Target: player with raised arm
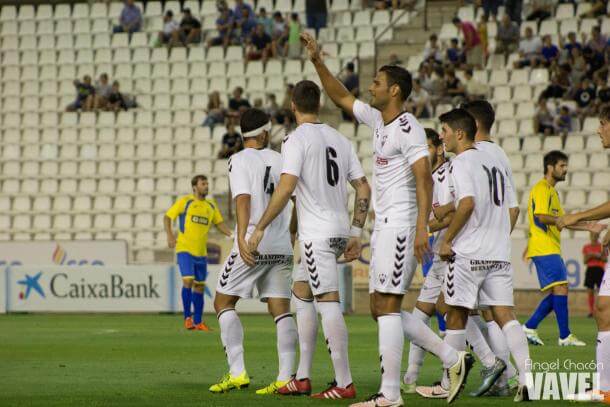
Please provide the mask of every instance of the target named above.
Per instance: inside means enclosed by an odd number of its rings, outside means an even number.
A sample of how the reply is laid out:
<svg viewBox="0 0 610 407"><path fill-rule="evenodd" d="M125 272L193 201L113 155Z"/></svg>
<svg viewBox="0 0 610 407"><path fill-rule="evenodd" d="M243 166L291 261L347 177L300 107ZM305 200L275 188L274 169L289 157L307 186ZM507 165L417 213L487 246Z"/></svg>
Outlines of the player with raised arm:
<svg viewBox="0 0 610 407"><path fill-rule="evenodd" d="M350 370L348 354L348 333L339 303L337 259L343 253L347 262L358 258L361 252L361 236L368 212L370 197L370 189L354 148L350 141L332 128L318 121L321 91L315 83L310 81L301 81L294 87L291 105L298 125L297 129L285 138L282 147L283 168L279 183L265 211L248 241L251 252L259 250L261 240L270 234L269 226L285 207L294 192L298 218L298 235L303 264L294 277L295 281L308 281L322 318L322 325L335 373L335 378L329 388L311 396L320 399L347 399L357 396ZM351 228L347 206L347 185L349 181L356 191L356 200Z"/></svg>
<svg viewBox="0 0 610 407"><path fill-rule="evenodd" d="M599 389L601 393L601 399L610 404L610 283L610 262L607 262L604 275L597 299L595 317L598 328L596 355L598 370L600 377ZM572 214L565 215L558 218L556 224L559 229L572 226L587 221L596 221L610 218L610 201L589 210ZM600 114L600 124L598 130L598 134L601 140L603 148L610 149L610 107L604 107ZM610 231L607 231L602 241L603 246L607 251L610 247Z"/></svg>
<svg viewBox="0 0 610 407"><path fill-rule="evenodd" d="M509 209L514 194L511 183L505 179L506 169L501 161L475 146L476 121L465 109L455 109L440 116L442 127L441 135L447 151L456 154L449 168L455 195L455 212L439 246L439 256L448 263L443 288L444 299L448 307L446 341L457 349L464 349L466 345L465 330L469 313L479 305L490 308L495 320L502 329L511 353L518 367L520 385L514 401L525 401L529 399L526 383L526 374L529 370L529 352L526 338L522 327L513 314L513 270L510 262L511 244L510 238L511 224Z"/></svg>
<svg viewBox="0 0 610 407"><path fill-rule="evenodd" d="M220 393L249 386L250 381L244 362L243 328L235 307L241 298L252 298L255 287L261 301L267 302L268 310L276 324L279 371L276 380L266 387L258 390L256 394L272 394L289 381L294 373L294 360L296 355L297 329L290 310L290 288L293 263L293 251L289 229L292 211L287 206L269 226L270 232L260 245L257 256L253 256L247 248L246 240L263 213L279 180L282 163L280 154L268 148L271 124L267 114L257 109L249 109L241 115L241 125L244 141L244 150L232 155L228 162L230 189L235 202L237 222L234 247L225 262L218 279L214 304L220 327L222 344L227 356L229 371L220 382L211 386L209 390L214 393Z"/></svg>
<svg viewBox="0 0 610 407"><path fill-rule="evenodd" d="M531 190L528 202L529 235L527 247L527 256L535 264L541 291L549 293L540 303L524 327L529 342L534 345L544 345L536 330L541 321L554 310L559 331L558 346L585 346L586 344L571 333L569 325L567 269L561 256L560 232L556 225L557 219L564 214L555 185L559 182L565 180L568 169L568 157L560 151L551 151L544 156L543 166L544 176ZM568 227L575 230L601 231L600 226L583 222Z"/></svg>
<svg viewBox="0 0 610 407"><path fill-rule="evenodd" d="M208 191L208 181L205 175L195 175L191 181L193 193L177 200L166 212L164 218L164 227L167 237L168 248L175 248L177 260L182 277L183 283L181 294L182 298L185 328L190 330L209 331L209 327L203 322L204 295L205 281L207 277L207 238L210 227L214 224L225 236L232 236L231 230L227 227L219 210L218 205L212 198L206 198ZM179 221L179 228L177 238L172 229L172 223L177 217Z"/></svg>
<svg viewBox="0 0 610 407"><path fill-rule="evenodd" d="M412 76L403 68L396 66L384 66L379 70L369 90L372 97L371 105L362 102L354 97L328 69L322 60L320 50L314 38L306 32L301 37L327 94L335 104L372 129L374 147L373 202L375 213L375 225L371 243L371 259L369 285L371 296L371 312L378 323L379 343L382 377L380 391L364 402L354 406L402 406L403 401L400 395L400 368L405 336L442 359L444 367L449 369L450 385L448 401L452 402L460 392L473 362L472 358L467 352L459 352L443 342L430 328L407 312L401 312L402 299L411 282L417 263L429 255L428 224L432 198L432 179L425 132L415 117L401 109L411 90Z"/></svg>

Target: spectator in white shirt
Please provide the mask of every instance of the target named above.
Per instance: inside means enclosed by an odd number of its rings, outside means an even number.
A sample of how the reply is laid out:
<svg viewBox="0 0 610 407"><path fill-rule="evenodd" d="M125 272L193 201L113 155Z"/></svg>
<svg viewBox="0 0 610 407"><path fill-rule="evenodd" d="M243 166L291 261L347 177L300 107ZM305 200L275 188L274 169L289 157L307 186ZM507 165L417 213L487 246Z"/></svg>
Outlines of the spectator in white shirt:
<svg viewBox="0 0 610 407"><path fill-rule="evenodd" d="M429 38L429 41L423 52L424 61L431 59L438 63L442 63L442 55L436 34L432 34Z"/></svg>
<svg viewBox="0 0 610 407"><path fill-rule="evenodd" d="M525 37L521 39L519 46L519 54L521 59L519 61L515 61L514 66L517 69L526 66L535 65L541 57L540 52L542 48L542 42L539 37L534 37L532 27L526 27L525 33Z"/></svg>
<svg viewBox="0 0 610 407"><path fill-rule="evenodd" d="M172 33L179 28L179 24L173 17L173 13L171 10L167 10L163 18L164 25L163 26L163 30L158 33L158 40L157 45L166 44L173 45L175 44L171 44L172 37Z"/></svg>
<svg viewBox="0 0 610 407"><path fill-rule="evenodd" d="M432 113L431 98L427 91L421 86L419 79L413 79L413 88L411 93L408 99L405 103L405 110L409 111L417 118L430 118Z"/></svg>

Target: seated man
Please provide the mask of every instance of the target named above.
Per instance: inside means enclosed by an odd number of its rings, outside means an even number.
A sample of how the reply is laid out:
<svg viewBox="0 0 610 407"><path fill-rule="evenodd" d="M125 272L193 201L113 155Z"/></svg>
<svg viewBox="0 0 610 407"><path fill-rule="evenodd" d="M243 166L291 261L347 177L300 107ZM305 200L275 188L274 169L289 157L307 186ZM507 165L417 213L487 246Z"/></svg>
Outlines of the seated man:
<svg viewBox="0 0 610 407"><path fill-rule="evenodd" d="M216 21L216 28L218 32L218 36L209 40L207 45L208 47L221 45L227 47L232 40L234 36L234 17L231 10L226 6L219 9L220 13L219 17Z"/></svg>
<svg viewBox="0 0 610 407"><path fill-rule="evenodd" d="M142 25L143 20L141 11L135 4L135 0L125 0L125 6L122 11L119 18L119 25L114 26L113 33L127 33L131 34L135 32L141 31Z"/></svg>
<svg viewBox="0 0 610 407"><path fill-rule="evenodd" d="M271 48L272 40L270 36L265 32L265 28L262 24L258 24L254 32L250 37L248 46L246 56L247 61L250 61L262 59L263 63L267 61L271 54Z"/></svg>
<svg viewBox="0 0 610 407"><path fill-rule="evenodd" d="M95 94L95 89L91 83L91 78L89 75L85 75L82 82L75 79L73 83L75 87L77 92L77 96L74 102L67 106L66 111L71 112L77 111L81 109L84 111L88 111L92 110Z"/></svg>
<svg viewBox="0 0 610 407"><path fill-rule="evenodd" d="M162 31L158 32L158 38L157 43L158 45L165 44L176 45L174 44L170 44L172 39L172 34L179 29L180 25L173 17L173 13L171 10L167 10L163 18L164 25Z"/></svg>
<svg viewBox="0 0 610 407"><path fill-rule="evenodd" d="M172 35L172 41L175 43L181 42L185 46L192 43L197 43L201 42L201 22L192 15L190 9L186 8L183 11L183 18L180 24L179 29L174 31Z"/></svg>

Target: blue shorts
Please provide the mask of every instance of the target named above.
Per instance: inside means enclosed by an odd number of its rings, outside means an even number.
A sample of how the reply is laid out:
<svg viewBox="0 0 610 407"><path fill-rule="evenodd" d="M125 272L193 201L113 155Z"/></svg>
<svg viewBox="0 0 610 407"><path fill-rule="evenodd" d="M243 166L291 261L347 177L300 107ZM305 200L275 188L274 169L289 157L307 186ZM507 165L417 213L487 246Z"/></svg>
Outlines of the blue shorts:
<svg viewBox="0 0 610 407"><path fill-rule="evenodd" d="M207 270L207 257L203 256L202 257L194 256L185 252L177 253L177 262L179 266L181 274L183 278L188 277L192 277L195 282L205 282L208 273Z"/></svg>
<svg viewBox="0 0 610 407"><path fill-rule="evenodd" d="M534 256L531 258L535 265L540 286L541 291L545 291L555 286L563 284L567 284L567 270L563 260L559 254L551 254L553 255L539 256Z"/></svg>

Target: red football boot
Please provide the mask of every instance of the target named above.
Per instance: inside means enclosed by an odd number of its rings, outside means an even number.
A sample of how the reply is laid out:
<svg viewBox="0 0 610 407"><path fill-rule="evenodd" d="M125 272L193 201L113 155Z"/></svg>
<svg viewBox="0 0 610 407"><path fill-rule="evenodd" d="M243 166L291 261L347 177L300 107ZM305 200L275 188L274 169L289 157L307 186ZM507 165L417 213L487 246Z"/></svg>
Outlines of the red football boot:
<svg viewBox="0 0 610 407"><path fill-rule="evenodd" d="M312 390L310 378L299 379L294 378L288 382L288 383L277 390L278 394L285 395L310 395Z"/></svg>
<svg viewBox="0 0 610 407"><path fill-rule="evenodd" d="M310 397L318 399L352 399L356 397L355 387L353 383L349 385L345 388L338 387L334 380L327 389L319 393L314 394Z"/></svg>

